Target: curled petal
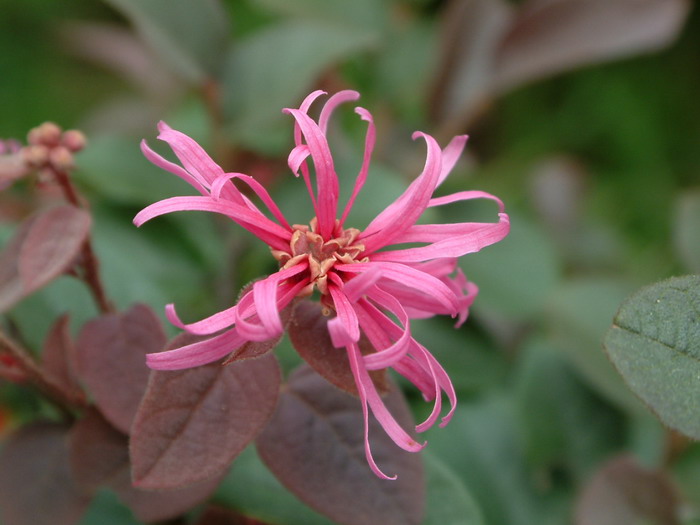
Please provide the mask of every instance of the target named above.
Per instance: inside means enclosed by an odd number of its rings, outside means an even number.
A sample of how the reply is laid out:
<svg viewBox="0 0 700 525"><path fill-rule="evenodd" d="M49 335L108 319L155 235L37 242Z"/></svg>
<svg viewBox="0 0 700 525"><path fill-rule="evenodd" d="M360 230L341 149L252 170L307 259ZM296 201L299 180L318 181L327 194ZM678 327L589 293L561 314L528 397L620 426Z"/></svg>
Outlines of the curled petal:
<svg viewBox="0 0 700 525"><path fill-rule="evenodd" d="M232 352L248 341L239 334L235 327L223 333L208 340L195 343L172 350L156 353L147 354L146 359L147 365L153 370L179 370L199 366L213 362Z"/></svg>
<svg viewBox="0 0 700 525"><path fill-rule="evenodd" d="M360 242L365 246L365 254L369 254L381 248L390 244L406 230L415 223L427 207L437 183L441 170L441 150L436 141L430 136L420 132L415 132L414 137L422 137L426 142L428 150L424 169L420 176L410 184L407 190L372 221L359 237Z"/></svg>
<svg viewBox="0 0 700 525"><path fill-rule="evenodd" d="M320 130L325 134L327 132L328 122L334 110L341 104L346 102L358 100L360 95L357 91L349 90L343 90L331 96L322 109L318 121Z"/></svg>
<svg viewBox="0 0 700 525"><path fill-rule="evenodd" d="M356 343L360 337L360 332L358 319L352 304L342 289L336 286L330 286L329 290L332 297L337 315L327 323L328 328L333 345L339 349L349 344Z"/></svg>
<svg viewBox="0 0 700 525"><path fill-rule="evenodd" d="M363 108L358 107L354 110L360 115L362 119L368 122L368 126L365 141L365 146L362 165L355 182L352 194L347 203L340 220L341 228L351 210L357 196L364 185L367 177L372 153L376 142L376 131L371 114Z"/></svg>
<svg viewBox="0 0 700 525"><path fill-rule="evenodd" d="M442 150L442 168L438 179L437 186L439 186L446 178L453 169L462 153L468 139L468 135L460 135L454 137L446 147Z"/></svg>
<svg viewBox="0 0 700 525"><path fill-rule="evenodd" d="M235 315L238 305L233 306L206 318L200 321L188 324L183 323L177 314L173 304L167 304L165 310L166 317L171 324L192 334L199 335L207 335L215 333L225 328L232 326L235 322Z"/></svg>
<svg viewBox="0 0 700 525"><path fill-rule="evenodd" d="M150 148L145 140L142 140L140 144L141 150L146 158L155 165L177 176L192 186L203 195L207 195L208 194L206 181L188 172L183 168L165 159Z"/></svg>
<svg viewBox="0 0 700 525"><path fill-rule="evenodd" d="M271 339L277 337L283 333L283 328L280 315L280 306L278 300L279 285L283 281L298 274L307 269L308 263L304 262L283 270L281 270L265 279L255 282L253 286L253 296L256 312L267 333L267 337L263 340Z"/></svg>

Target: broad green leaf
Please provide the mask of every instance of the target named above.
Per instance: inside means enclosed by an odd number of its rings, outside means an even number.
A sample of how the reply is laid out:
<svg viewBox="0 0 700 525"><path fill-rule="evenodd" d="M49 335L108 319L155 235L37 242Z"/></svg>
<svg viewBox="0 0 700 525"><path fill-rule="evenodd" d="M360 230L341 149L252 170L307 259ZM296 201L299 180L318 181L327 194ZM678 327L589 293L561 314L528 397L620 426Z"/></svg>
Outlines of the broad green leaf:
<svg viewBox="0 0 700 525"><path fill-rule="evenodd" d="M229 33L229 23L225 12L219 0L104 0L129 18L141 35L171 67L191 82L200 83L204 81L210 76L217 76L220 69L222 58L226 52Z"/></svg>
<svg viewBox="0 0 700 525"><path fill-rule="evenodd" d="M549 239L539 227L525 218L511 215L511 231L504 240L479 252L460 259L460 265L468 278L479 286L480 292L473 308L490 310L508 318L516 320L527 320L539 313L560 278L561 268L560 262L554 247ZM496 217L493 218L484 220L496 221Z"/></svg>
<svg viewBox="0 0 700 525"><path fill-rule="evenodd" d="M429 451L448 464L463 481L476 500L483 513L484 522L490 525L529 525L540 523L538 503L526 466L519 441L514 410L511 401L499 394L470 405L464 402L459 405L449 425L444 428L434 428L426 433Z"/></svg>
<svg viewBox="0 0 700 525"><path fill-rule="evenodd" d="M219 487L214 497L214 502L224 506L238 510L245 515L257 518L265 522L288 525L333 525L333 522L317 513L302 503L286 489L277 480L258 457L255 447L251 446L242 452L236 459L231 469Z"/></svg>
<svg viewBox="0 0 700 525"><path fill-rule="evenodd" d="M447 464L431 453L424 450L421 454L423 458L427 476L427 504L426 515L421 525L485 525L481 512L476 502L461 480Z"/></svg>
<svg viewBox="0 0 700 525"><path fill-rule="evenodd" d="M514 393L526 453L530 462L537 467L564 466L578 480L585 479L598 462L622 445L621 438L625 429L617 413L604 403L581 383L564 356L547 342L536 339L525 344L521 350L520 362L517 368Z"/></svg>
<svg viewBox="0 0 700 525"><path fill-rule="evenodd" d="M700 439L700 405L697 401L700 395L700 291L700 276L685 276L673 278L642 288L627 299L622 304L605 339L605 347L613 363L633 392L643 400L665 424L696 439Z"/></svg>
<svg viewBox="0 0 700 525"><path fill-rule="evenodd" d="M92 501L87 511L78 525L142 525L142 522L136 519L131 511L123 504L118 499L116 495L113 491L106 489L99 490L96 496Z"/></svg>
<svg viewBox="0 0 700 525"><path fill-rule="evenodd" d="M638 413L644 411L642 406L629 391L606 356L602 346L603 338L619 304L630 291L630 287L623 282L611 279L591 277L573 280L560 287L547 303L545 324L549 330L550 340L553 345L565 352L583 379L596 390L618 406L626 410Z"/></svg>
<svg viewBox="0 0 700 525"><path fill-rule="evenodd" d="M310 20L316 19L352 27L359 30L381 30L386 23L388 16L388 2L372 0L354 0L350 2L343 0L259 0L258 5L280 14Z"/></svg>
<svg viewBox="0 0 700 525"><path fill-rule="evenodd" d="M282 116L281 111L284 107L295 107L311 88L314 81L325 70L349 55L374 44L377 40L372 33L343 25L303 20L290 20L281 22L257 32L237 44L227 62L224 80L224 102L226 115L231 125L230 129L234 137L257 149L274 150L279 151L291 136L293 121L291 116Z"/></svg>
<svg viewBox="0 0 700 525"><path fill-rule="evenodd" d="M674 245L679 256L684 265L692 272L700 272L700 226L700 192L695 191L683 194L676 204L675 210L675 222L673 234Z"/></svg>

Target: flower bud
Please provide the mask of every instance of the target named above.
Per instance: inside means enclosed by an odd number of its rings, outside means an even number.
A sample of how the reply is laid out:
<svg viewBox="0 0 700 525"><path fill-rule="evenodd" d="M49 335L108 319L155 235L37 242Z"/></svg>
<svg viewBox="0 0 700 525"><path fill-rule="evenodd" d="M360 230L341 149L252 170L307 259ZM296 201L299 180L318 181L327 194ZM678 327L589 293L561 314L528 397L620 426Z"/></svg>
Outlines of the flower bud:
<svg viewBox="0 0 700 525"><path fill-rule="evenodd" d="M54 168L60 171L70 171L74 166L74 160L72 154L67 147L61 146L53 147L49 152L49 162Z"/></svg>
<svg viewBox="0 0 700 525"><path fill-rule="evenodd" d="M29 145L20 150L26 164L33 168L41 167L47 163L49 156L49 149L42 145Z"/></svg>
<svg viewBox="0 0 700 525"><path fill-rule="evenodd" d="M53 122L46 122L28 132L28 144L35 145L54 146L59 144L61 139L61 128Z"/></svg>
<svg viewBox="0 0 700 525"><path fill-rule="evenodd" d="M69 150L74 153L80 151L85 147L86 143L86 137L81 131L77 130L69 130L63 133L61 140L62 145L66 147Z"/></svg>

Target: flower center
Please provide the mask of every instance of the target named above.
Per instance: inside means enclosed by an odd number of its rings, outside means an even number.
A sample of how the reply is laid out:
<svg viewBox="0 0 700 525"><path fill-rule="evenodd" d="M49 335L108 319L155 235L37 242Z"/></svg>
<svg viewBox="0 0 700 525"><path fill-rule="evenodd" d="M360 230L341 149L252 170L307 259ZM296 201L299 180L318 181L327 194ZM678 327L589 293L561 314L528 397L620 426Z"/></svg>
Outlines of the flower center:
<svg viewBox="0 0 700 525"><path fill-rule="evenodd" d="M310 222L310 226L302 225L293 225L294 231L291 238L289 252L280 250L272 250L273 255L279 262L282 270L293 266L304 260L308 261L310 284L298 295L302 296L310 295L315 285L323 295L328 295L328 280L329 274L336 263L349 264L357 262L366 262L366 258L361 260L356 259L364 250L364 245L354 243L361 232L354 228L343 229L336 225L333 238L326 240L317 232L317 222L315 218Z"/></svg>

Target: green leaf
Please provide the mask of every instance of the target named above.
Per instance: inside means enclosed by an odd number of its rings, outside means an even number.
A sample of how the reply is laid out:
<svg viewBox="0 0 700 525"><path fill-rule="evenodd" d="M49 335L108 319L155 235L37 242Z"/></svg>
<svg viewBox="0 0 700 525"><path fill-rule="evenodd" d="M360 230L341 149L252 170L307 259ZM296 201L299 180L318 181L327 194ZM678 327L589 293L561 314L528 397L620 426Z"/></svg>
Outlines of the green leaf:
<svg viewBox="0 0 700 525"><path fill-rule="evenodd" d="M611 360L633 392L643 400L665 424L696 439L700 439L700 405L697 401L700 395L700 294L700 276L683 276L669 279L643 288L628 298L621 306L605 339L605 347Z"/></svg>
<svg viewBox="0 0 700 525"><path fill-rule="evenodd" d="M386 24L388 17L388 2L378 2L374 0L354 0L350 2L343 0L259 0L258 4L278 14L302 18L307 20L314 19L332 22L339 24L351 26L359 30L379 30Z"/></svg>
<svg viewBox="0 0 700 525"><path fill-rule="evenodd" d="M331 521L312 510L301 502L281 485L260 460L254 447L249 447L236 458L231 470L220 486L214 498L216 503L238 510L244 515L254 517L265 522L276 523L282 523L286 525L334 525Z"/></svg>
<svg viewBox="0 0 700 525"><path fill-rule="evenodd" d="M140 34L169 65L191 82L200 83L204 81L210 76L217 76L227 45L229 33L229 22L225 11L218 0L104 0L110 5L124 14L133 23Z"/></svg>
<svg viewBox="0 0 700 525"><path fill-rule="evenodd" d="M587 477L597 464L622 444L620 437L625 431L618 413L603 402L582 384L563 355L544 340L535 339L526 343L522 349L515 382L516 407L525 444L525 452L530 462L537 467L551 467L563 465L580 481Z"/></svg>
<svg viewBox="0 0 700 525"><path fill-rule="evenodd" d="M296 106L311 87L315 79L327 68L349 55L372 45L376 40L374 33L342 25L314 21L288 20L257 32L238 44L227 61L224 79L224 103L226 115L231 124L231 133L246 144L261 149L279 151L291 135L292 118L281 116L281 108Z"/></svg>
<svg viewBox="0 0 700 525"><path fill-rule="evenodd" d="M676 250L681 260L690 271L696 272L700 272L700 228L697 227L700 223L700 192L696 191L683 194L679 200L675 208L676 210L674 232L673 240Z"/></svg>
<svg viewBox="0 0 700 525"><path fill-rule="evenodd" d="M549 330L550 340L555 346L564 351L582 377L593 388L621 408L636 413L645 412L642 406L629 391L606 356L602 348L603 338L619 304L630 291L630 287L623 282L604 278L583 278L574 280L559 288L548 302L546 324Z"/></svg>
<svg viewBox="0 0 700 525"><path fill-rule="evenodd" d="M425 518L421 525L484 525L484 521L480 510L476 502L461 480L448 465L429 452L423 451L421 454L423 458L427 476L427 508Z"/></svg>

